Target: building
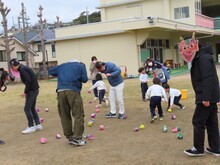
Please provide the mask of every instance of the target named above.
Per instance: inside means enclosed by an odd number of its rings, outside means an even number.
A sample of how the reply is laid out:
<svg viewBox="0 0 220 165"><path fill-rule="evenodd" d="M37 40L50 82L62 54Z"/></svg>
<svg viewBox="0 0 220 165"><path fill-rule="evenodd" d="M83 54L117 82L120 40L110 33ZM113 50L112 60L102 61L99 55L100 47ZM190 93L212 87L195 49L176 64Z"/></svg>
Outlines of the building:
<svg viewBox="0 0 220 165"><path fill-rule="evenodd" d="M61 28L55 29L56 39L52 41L56 42L57 56L58 63L62 63L72 59L78 59L85 63L89 67L91 56L97 56L98 60L105 61L111 61L115 63L119 66L126 66L128 70L128 75L136 75L139 67L143 65L144 61L149 57L161 62L165 62L169 63L171 67L178 67L184 65L186 65L179 54L178 47L179 38L188 36L195 32L201 43L209 41L213 42L213 47L215 51L215 60L217 60L217 55L220 54L220 31L218 30L220 27L220 22L218 16L220 16L220 12L218 9L220 6L220 1L216 0L133 0L100 0L100 6L97 8L101 10L101 22L97 23Z"/></svg>
<svg viewBox="0 0 220 165"><path fill-rule="evenodd" d="M31 30L27 32L27 41L29 49L30 62L30 66L34 68L37 71L42 71L43 69L43 64L42 59L43 61L42 54L42 50L41 39L40 34L33 30ZM47 67L57 65L56 52L55 43L47 41L55 38L55 34L54 30L45 30L44 35L45 46L46 52L46 61ZM25 49L23 43L24 45L24 37L22 32L18 32L20 33L13 34L12 38L15 44L13 45L15 48L13 52L12 50L11 57L12 58L16 58L22 63L25 65ZM1 67L7 68L7 60L8 62L4 48L0 47L0 63ZM1 42L3 43L3 38Z"/></svg>

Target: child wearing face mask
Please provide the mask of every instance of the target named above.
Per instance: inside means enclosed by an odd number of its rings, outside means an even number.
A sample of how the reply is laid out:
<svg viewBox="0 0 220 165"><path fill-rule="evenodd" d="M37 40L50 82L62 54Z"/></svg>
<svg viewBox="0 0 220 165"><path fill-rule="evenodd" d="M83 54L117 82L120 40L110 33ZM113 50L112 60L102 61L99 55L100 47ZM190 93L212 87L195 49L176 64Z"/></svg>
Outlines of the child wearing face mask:
<svg viewBox="0 0 220 165"><path fill-rule="evenodd" d="M152 69L154 77L158 77L160 80L162 84L162 85L166 83L167 83L170 78L170 77L165 67L160 63L149 58L148 58L145 63L145 65L147 72L150 72Z"/></svg>

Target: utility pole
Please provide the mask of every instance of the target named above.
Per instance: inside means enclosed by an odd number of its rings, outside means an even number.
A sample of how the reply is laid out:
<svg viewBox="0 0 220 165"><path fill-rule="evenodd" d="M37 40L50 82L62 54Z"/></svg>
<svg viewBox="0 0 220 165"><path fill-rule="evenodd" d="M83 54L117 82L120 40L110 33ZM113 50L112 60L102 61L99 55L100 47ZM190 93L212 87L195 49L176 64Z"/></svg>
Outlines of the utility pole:
<svg viewBox="0 0 220 165"><path fill-rule="evenodd" d="M86 5L86 12L87 24L89 23L89 12Z"/></svg>
<svg viewBox="0 0 220 165"><path fill-rule="evenodd" d="M25 22L25 17L26 13L24 7L24 3L23 2L21 3L22 9L20 14L21 14L23 29L22 28L23 34L23 38L24 42L23 43L25 50L25 58L26 64L29 68L30 65L29 60L29 54L27 42L27 34Z"/></svg>
<svg viewBox="0 0 220 165"><path fill-rule="evenodd" d="M37 16L39 17L39 21L38 21L40 24L41 29L40 30L41 41L42 51L42 60L43 66L44 78L45 80L48 76L46 65L46 55L44 37L44 26L46 23L46 19L43 20L42 17L42 12L43 8L40 4L39 9L39 11Z"/></svg>
<svg viewBox="0 0 220 165"><path fill-rule="evenodd" d="M11 40L12 42L12 37L9 37L8 34L7 18L8 13L9 14L10 11L11 10L6 7L4 7L4 2L3 4L2 0L0 0L0 12L2 16L2 20L1 24L2 24L4 30L4 34L3 36L4 40L4 44L2 43L0 43L0 46L4 47L6 52L7 58L8 61L12 60L11 59L11 54L10 56L11 52L16 48L14 47L10 48L10 46L14 45L14 41L11 45L10 42ZM8 67L9 73L10 71L10 66L8 62Z"/></svg>

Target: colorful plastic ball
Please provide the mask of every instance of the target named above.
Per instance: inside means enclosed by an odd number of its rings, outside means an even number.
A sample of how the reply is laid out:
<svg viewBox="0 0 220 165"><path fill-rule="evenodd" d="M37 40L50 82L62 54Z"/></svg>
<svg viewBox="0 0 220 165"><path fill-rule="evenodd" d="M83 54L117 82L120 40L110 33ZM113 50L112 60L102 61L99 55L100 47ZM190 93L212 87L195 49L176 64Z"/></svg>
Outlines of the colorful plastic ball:
<svg viewBox="0 0 220 165"><path fill-rule="evenodd" d="M168 112L172 112L172 108L171 110L169 107Z"/></svg>
<svg viewBox="0 0 220 165"><path fill-rule="evenodd" d="M42 123L44 122L44 118L41 118L39 119L41 124Z"/></svg>
<svg viewBox="0 0 220 165"><path fill-rule="evenodd" d="M49 108L45 108L45 112L48 112L49 110Z"/></svg>
<svg viewBox="0 0 220 165"><path fill-rule="evenodd" d="M89 127L90 127L94 124L92 122L88 122L87 125Z"/></svg>
<svg viewBox="0 0 220 165"><path fill-rule="evenodd" d="M139 127L140 130L144 130L145 127L142 123Z"/></svg>
<svg viewBox="0 0 220 165"><path fill-rule="evenodd" d="M56 139L61 139L61 135L60 134L56 134Z"/></svg>
<svg viewBox="0 0 220 165"><path fill-rule="evenodd" d="M171 119L174 120L176 119L176 115L171 115Z"/></svg>
<svg viewBox="0 0 220 165"><path fill-rule="evenodd" d="M97 115L93 113L92 115L91 113L91 118L95 118L96 116Z"/></svg>
<svg viewBox="0 0 220 165"><path fill-rule="evenodd" d="M104 130L105 129L104 125L100 125L99 128L99 130Z"/></svg>
<svg viewBox="0 0 220 165"><path fill-rule="evenodd" d="M47 141L47 139L45 138L40 138L40 142L41 144L45 144Z"/></svg>
<svg viewBox="0 0 220 165"><path fill-rule="evenodd" d="M90 134L88 136L88 140L93 140L94 139L94 135Z"/></svg>
<svg viewBox="0 0 220 165"><path fill-rule="evenodd" d="M134 129L132 129L136 132L140 130L139 129L138 127L134 127Z"/></svg>
<svg viewBox="0 0 220 165"><path fill-rule="evenodd" d="M99 113L100 111L100 109L98 108L96 108L96 113Z"/></svg>

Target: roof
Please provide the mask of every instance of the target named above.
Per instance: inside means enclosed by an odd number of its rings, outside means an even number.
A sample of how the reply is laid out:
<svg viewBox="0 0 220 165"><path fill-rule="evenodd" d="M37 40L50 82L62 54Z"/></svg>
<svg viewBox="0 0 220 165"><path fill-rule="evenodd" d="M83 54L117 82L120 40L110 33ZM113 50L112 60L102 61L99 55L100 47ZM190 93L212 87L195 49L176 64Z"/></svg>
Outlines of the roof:
<svg viewBox="0 0 220 165"><path fill-rule="evenodd" d="M27 42L39 42L41 41L40 34L35 31L28 31L27 34ZM53 30L46 30L44 33L44 37L45 41L50 40L55 38L55 31ZM16 34L14 34L14 37L21 42L24 43L23 31L22 33L22 31Z"/></svg>

